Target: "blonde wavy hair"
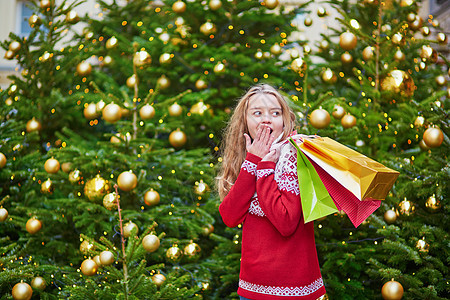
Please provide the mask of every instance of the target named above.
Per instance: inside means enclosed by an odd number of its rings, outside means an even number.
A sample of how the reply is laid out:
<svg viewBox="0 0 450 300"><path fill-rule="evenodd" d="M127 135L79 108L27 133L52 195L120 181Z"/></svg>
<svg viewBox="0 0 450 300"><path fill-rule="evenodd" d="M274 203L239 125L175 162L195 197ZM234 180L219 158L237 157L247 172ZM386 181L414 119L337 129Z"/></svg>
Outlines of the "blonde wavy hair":
<svg viewBox="0 0 450 300"><path fill-rule="evenodd" d="M239 99L232 115L224 131L223 139L221 145L221 153L223 158L216 181L216 185L221 201L227 195L238 176L241 166L245 159L246 155L246 146L244 133L249 134L246 115L249 101L255 96L263 94L274 96L278 101L282 109L282 115L284 127L283 130L282 140L287 138L295 128L295 115L284 96L274 88L267 84L259 84L250 88L244 96Z"/></svg>

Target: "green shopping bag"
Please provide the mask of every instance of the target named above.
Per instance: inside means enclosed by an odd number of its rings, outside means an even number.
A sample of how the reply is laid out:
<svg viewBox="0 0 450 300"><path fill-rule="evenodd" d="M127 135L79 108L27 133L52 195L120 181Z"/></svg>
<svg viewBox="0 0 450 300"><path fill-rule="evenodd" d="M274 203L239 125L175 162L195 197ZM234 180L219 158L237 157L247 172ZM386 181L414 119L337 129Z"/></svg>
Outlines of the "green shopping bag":
<svg viewBox="0 0 450 300"><path fill-rule="evenodd" d="M318 219L338 211L338 210L332 199L310 161L307 158L302 152L294 140L290 137L290 141L297 150L297 169L301 201L304 220L305 223Z"/></svg>

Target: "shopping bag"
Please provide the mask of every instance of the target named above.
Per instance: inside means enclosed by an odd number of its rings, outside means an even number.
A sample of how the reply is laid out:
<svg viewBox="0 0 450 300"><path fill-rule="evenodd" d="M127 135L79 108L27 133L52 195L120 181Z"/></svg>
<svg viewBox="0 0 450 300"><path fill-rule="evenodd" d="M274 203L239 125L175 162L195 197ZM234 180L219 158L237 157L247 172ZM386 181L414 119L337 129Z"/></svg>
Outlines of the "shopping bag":
<svg viewBox="0 0 450 300"><path fill-rule="evenodd" d="M335 203L337 208L344 211L355 227L357 227L371 215L374 211L380 207L381 200L367 199L364 201L360 201L355 195L345 188L334 178L313 161L310 160L325 187Z"/></svg>
<svg viewBox="0 0 450 300"><path fill-rule="evenodd" d="M356 196L360 200L384 200L398 177L399 173L371 159L364 155L341 144L327 137L306 137L302 136L303 142L299 146L300 150L308 157L335 179L344 187Z"/></svg>
<svg viewBox="0 0 450 300"><path fill-rule="evenodd" d="M338 211L332 199L310 161L307 158L301 151L295 142L291 139L289 140L297 150L297 169L300 193L302 210L303 214L304 222L305 223L318 219Z"/></svg>

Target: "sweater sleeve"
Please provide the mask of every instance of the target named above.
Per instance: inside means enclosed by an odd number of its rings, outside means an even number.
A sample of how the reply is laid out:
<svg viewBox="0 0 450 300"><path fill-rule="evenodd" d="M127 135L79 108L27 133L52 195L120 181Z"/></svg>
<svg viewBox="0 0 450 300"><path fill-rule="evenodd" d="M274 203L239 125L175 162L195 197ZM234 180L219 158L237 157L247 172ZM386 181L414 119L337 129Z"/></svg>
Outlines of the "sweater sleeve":
<svg viewBox="0 0 450 300"><path fill-rule="evenodd" d="M242 165L236 181L219 207L219 211L224 222L229 227L235 227L244 221L249 209L252 197L254 196L256 189L256 173L257 165L261 158L248 152L245 160Z"/></svg>
<svg viewBox="0 0 450 300"><path fill-rule="evenodd" d="M298 184L298 177L296 167L296 157L287 157L291 161L286 168L282 169L278 179L278 184L275 180L275 163L267 161L260 162L257 167L257 181L256 188L260 205L265 214L269 220L280 233L283 236L287 237L294 233L301 219L302 213Z"/></svg>

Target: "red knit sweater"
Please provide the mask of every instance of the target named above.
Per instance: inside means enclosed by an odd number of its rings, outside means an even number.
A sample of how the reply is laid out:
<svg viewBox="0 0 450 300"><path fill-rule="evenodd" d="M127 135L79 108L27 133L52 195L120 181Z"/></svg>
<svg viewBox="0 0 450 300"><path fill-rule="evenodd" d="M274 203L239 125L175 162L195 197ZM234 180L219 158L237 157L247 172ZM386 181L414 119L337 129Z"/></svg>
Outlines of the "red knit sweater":
<svg viewBox="0 0 450 300"><path fill-rule="evenodd" d="M282 148L278 163L262 161L260 157L248 153L235 183L221 204L219 210L225 224L232 228L243 222L242 243L242 254L238 294L248 299L316 299L325 294L325 290L319 267L315 244L313 221L305 224L303 219L300 199L296 164L297 160L296 151L293 146L287 143Z"/></svg>

